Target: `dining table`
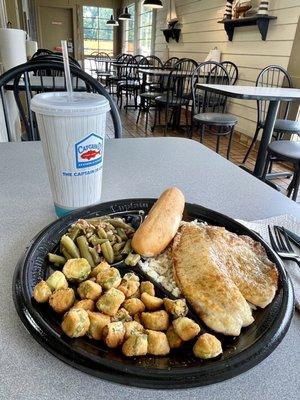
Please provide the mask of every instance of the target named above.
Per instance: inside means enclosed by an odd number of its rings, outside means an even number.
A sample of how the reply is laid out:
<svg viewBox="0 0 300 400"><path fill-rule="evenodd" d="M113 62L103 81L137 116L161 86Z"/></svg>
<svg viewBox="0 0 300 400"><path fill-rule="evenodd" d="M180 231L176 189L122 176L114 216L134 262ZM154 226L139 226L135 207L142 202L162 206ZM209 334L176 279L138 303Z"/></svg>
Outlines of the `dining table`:
<svg viewBox="0 0 300 400"><path fill-rule="evenodd" d="M226 97L247 100L268 101L269 104L264 126L258 150L257 156L253 173L255 177L262 178L267 157L267 152L268 146L271 141L281 101L290 102L296 102L300 103L300 89L289 88L267 87L244 86L209 84L197 84L197 87L218 94L225 95Z"/></svg>
<svg viewBox="0 0 300 400"><path fill-rule="evenodd" d="M1 390L0 399L45 400L75 400L97 399L131 400L135 399L152 400L214 400L218 399L227 400L237 399L242 400L299 400L300 384L300 314L296 313L293 318L289 330L277 348L263 361L246 372L231 379L211 385L193 388L167 390L147 389L121 385L88 375L64 363L48 352L26 331L15 310L12 295L12 280L15 266L32 239L40 230L56 219L40 141L39 142L0 143L0 205L0 238L1 279L0 292L1 303L0 314L0 372ZM184 192L187 202L199 204L232 217L249 221L284 214L300 217L300 206L214 152L195 141L181 138L129 138L106 140L104 158L102 202L130 198L157 198L166 187L177 186Z"/></svg>

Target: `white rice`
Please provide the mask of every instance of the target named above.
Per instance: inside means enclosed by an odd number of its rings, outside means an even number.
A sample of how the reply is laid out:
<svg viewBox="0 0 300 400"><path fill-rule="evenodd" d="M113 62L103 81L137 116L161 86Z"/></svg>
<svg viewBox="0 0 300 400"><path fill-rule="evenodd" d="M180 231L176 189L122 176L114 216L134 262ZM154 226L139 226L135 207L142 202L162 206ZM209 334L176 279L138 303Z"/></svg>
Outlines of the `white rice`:
<svg viewBox="0 0 300 400"><path fill-rule="evenodd" d="M167 290L175 296L179 298L181 293L175 282L173 274L173 267L171 251L171 247L168 247L166 251L156 257L153 257L141 260L139 263L140 266L145 273L154 280L159 283Z"/></svg>

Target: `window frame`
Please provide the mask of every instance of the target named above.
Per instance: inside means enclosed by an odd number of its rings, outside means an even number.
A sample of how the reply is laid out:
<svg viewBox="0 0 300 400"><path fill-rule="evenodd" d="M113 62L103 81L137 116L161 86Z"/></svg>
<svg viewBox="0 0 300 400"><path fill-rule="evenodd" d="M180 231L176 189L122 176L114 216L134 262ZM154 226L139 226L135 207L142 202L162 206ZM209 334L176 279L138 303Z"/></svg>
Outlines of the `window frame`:
<svg viewBox="0 0 300 400"><path fill-rule="evenodd" d="M83 42L83 49L84 57L88 57L92 52L104 52L110 55L114 55L114 50L115 44L113 26L106 25L107 17L101 17L99 11L101 9L109 10L107 14L114 14L114 9L110 7L93 6L87 5L83 5L82 12L82 20ZM94 49L92 48L87 49L85 46L85 41L90 39L84 35L87 30L93 31L92 30L96 31L97 39L97 48ZM88 17L84 15L84 7L93 8L98 8L97 16L92 16ZM101 39L100 32L107 32L111 32L111 39L109 40ZM112 49L108 48L101 48L99 44L107 41L112 44ZM92 24L93 28L86 27L85 20L95 20L96 24Z"/></svg>

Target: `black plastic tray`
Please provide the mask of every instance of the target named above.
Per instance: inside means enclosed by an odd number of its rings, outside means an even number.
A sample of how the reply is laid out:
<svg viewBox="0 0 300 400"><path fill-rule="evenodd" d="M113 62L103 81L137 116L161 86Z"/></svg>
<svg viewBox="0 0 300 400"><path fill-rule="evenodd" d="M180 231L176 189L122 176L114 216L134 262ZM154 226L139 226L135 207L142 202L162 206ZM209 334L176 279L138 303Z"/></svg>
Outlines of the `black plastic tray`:
<svg viewBox="0 0 300 400"><path fill-rule="evenodd" d="M143 387L173 389L206 385L233 377L256 365L270 354L280 342L288 330L294 310L293 290L281 261L268 245L255 233L228 217L198 205L186 204L183 219L187 221L199 219L214 225L223 226L235 233L248 235L261 243L265 248L269 257L277 266L279 273L279 287L272 303L264 309L260 309L254 312L255 323L242 330L240 337L232 338L219 336L222 340L224 352L219 358L211 360L201 360L194 357L192 351L192 344L188 343L181 349L171 351L170 355L163 357L146 357L127 358L118 350L109 350L100 342L86 338L70 339L63 334L60 325L60 318L46 305L39 305L32 298L32 291L37 282L47 276L52 271L45 255L57 248L61 235L65 233L71 223L80 218L89 218L108 214L124 216L128 219L146 215L156 199L129 199L105 203L75 212L50 224L34 238L16 267L13 282L13 296L16 309L24 325L36 340L45 348L60 359L76 368L98 377L125 384ZM128 267L118 262L117 267L120 271L128 272ZM167 295L160 285L156 285L158 295ZM202 332L210 330L202 323ZM137 269L138 274L142 277L143 273Z"/></svg>

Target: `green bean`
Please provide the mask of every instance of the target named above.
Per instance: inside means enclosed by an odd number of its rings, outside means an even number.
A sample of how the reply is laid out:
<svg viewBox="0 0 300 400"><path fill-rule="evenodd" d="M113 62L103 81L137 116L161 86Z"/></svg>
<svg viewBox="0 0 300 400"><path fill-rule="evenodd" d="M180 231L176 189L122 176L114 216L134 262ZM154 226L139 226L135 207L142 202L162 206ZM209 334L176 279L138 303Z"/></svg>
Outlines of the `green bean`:
<svg viewBox="0 0 300 400"><path fill-rule="evenodd" d="M124 230L125 229L119 228L117 228L117 234L121 239L126 241L128 238Z"/></svg>
<svg viewBox="0 0 300 400"><path fill-rule="evenodd" d="M128 224L124 222L121 218L117 218L113 219L107 219L104 221L112 225L116 228L122 228L128 230L134 230L134 228Z"/></svg>
<svg viewBox="0 0 300 400"><path fill-rule="evenodd" d="M74 227L70 229L67 234L73 241L77 238L80 233L80 229L75 227Z"/></svg>
<svg viewBox="0 0 300 400"><path fill-rule="evenodd" d="M117 243L113 245L113 248L115 255L119 253L121 249L125 246L125 242L120 242L122 243Z"/></svg>
<svg viewBox="0 0 300 400"><path fill-rule="evenodd" d="M121 250L121 254L125 255L130 253L132 251L131 244L131 239L128 239L122 251Z"/></svg>
<svg viewBox="0 0 300 400"><path fill-rule="evenodd" d="M60 265L64 265L66 261L67 260L63 257L56 254L50 253L48 253L48 258L50 262L56 264Z"/></svg>
<svg viewBox="0 0 300 400"><path fill-rule="evenodd" d="M90 243L91 241L92 245L96 246L97 244L101 244L106 242L109 240L107 239L100 239L96 237L92 237L91 239L90 237Z"/></svg>
<svg viewBox="0 0 300 400"><path fill-rule="evenodd" d="M109 241L108 242L101 244L101 248L103 255L108 263L110 263L110 264L114 262L114 254L113 249Z"/></svg>
<svg viewBox="0 0 300 400"><path fill-rule="evenodd" d="M80 251L81 257L86 259L89 263L92 268L96 265L95 264L92 256L89 250L88 242L85 236L82 235L77 238L77 243Z"/></svg>
<svg viewBox="0 0 300 400"><path fill-rule="evenodd" d="M136 254L130 253L125 260L125 264L131 266L135 266L140 261L141 257L139 254Z"/></svg>
<svg viewBox="0 0 300 400"><path fill-rule="evenodd" d="M64 234L61 238L61 243L63 248L64 247L66 251L70 254L72 258L80 258L80 253L77 247L73 241L69 236L65 235Z"/></svg>
<svg viewBox="0 0 300 400"><path fill-rule="evenodd" d="M61 248L61 253L63 254L66 259L67 260L72 259L72 256L68 253L64 247Z"/></svg>
<svg viewBox="0 0 300 400"><path fill-rule="evenodd" d="M95 264L96 265L100 263L100 257L95 248L89 247L89 251L92 256L93 260Z"/></svg>
<svg viewBox="0 0 300 400"><path fill-rule="evenodd" d="M106 216L100 216L102 217L98 217L87 219L86 220L89 224L94 226L96 227L106 218L108 217Z"/></svg>
<svg viewBox="0 0 300 400"><path fill-rule="evenodd" d="M120 243L124 241L120 236L116 234L115 236L114 234L117 243Z"/></svg>
<svg viewBox="0 0 300 400"><path fill-rule="evenodd" d="M97 231L98 235L100 239L107 239L107 234L103 228L101 227L99 227Z"/></svg>

